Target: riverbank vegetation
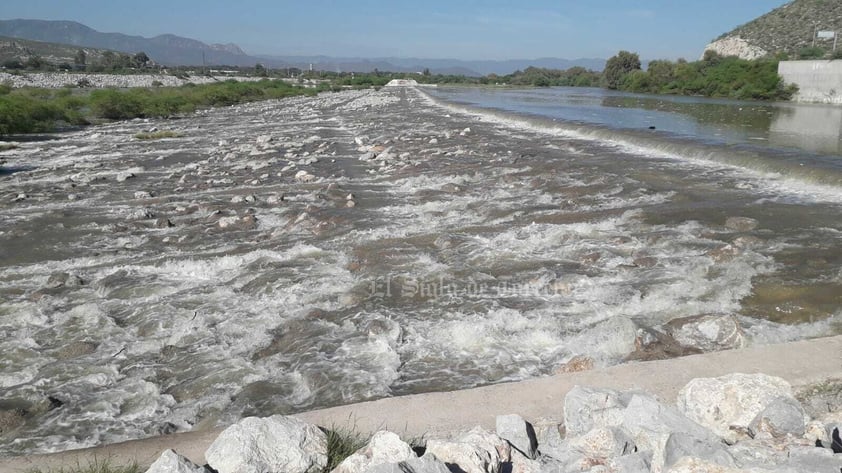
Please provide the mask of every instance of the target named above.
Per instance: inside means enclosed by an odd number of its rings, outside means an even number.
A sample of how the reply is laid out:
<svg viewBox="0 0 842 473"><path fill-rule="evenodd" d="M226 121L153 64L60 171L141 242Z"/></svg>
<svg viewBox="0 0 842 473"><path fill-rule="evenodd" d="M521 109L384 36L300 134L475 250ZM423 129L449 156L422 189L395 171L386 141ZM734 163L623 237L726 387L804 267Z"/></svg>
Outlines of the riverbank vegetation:
<svg viewBox="0 0 842 473"><path fill-rule="evenodd" d="M609 59L603 77L603 84L608 88L631 92L644 93L685 95L694 95L740 99L771 100L789 100L797 90L796 86L786 85L778 74L778 60L768 59L750 61L737 58L720 56L709 50L702 60L693 62L679 60L675 62L664 60L651 61L645 71L641 69L640 61L637 55L622 50L619 54Z"/></svg>
<svg viewBox="0 0 842 473"><path fill-rule="evenodd" d="M240 103L350 88L380 87L395 79L413 79L423 84L534 87L563 86L595 87L599 86L628 92L701 96L764 100L789 100L798 89L785 83L777 73L778 59L749 61L733 57L723 57L709 51L702 60L693 62L660 60L651 61L645 70L637 54L625 50L608 60L604 71L598 72L579 67L561 70L532 67L506 75L489 74L483 77L435 74L426 69L420 73L392 73L376 71L368 73L299 72L299 83L265 79L258 82L237 82L232 80L202 85L189 84L179 87L158 87L121 90L114 89L88 90L71 88L59 89L13 88L0 84L0 135L49 132L66 127L80 126L104 120L169 117L186 114L202 108L233 105ZM313 81L319 84L317 88L303 88L304 81ZM266 70L266 74L272 76L281 72ZM145 58L131 57L136 64Z"/></svg>
<svg viewBox="0 0 842 473"><path fill-rule="evenodd" d="M189 84L179 87L138 88L125 90L105 89L91 91L79 89L41 89L33 88L13 89L7 86L0 86L0 135L49 132L63 127L84 125L103 120L170 117L189 113L202 108L231 105L261 100L282 98L299 95L316 95L318 89L308 89L281 81L264 80L256 82L237 82L232 80L218 83L198 85Z"/></svg>
<svg viewBox="0 0 842 473"><path fill-rule="evenodd" d="M691 62L681 59L676 61L662 60L650 61L645 70L638 54L626 51L622 51L607 61L605 69L601 72L594 71L579 67L562 70L531 67L506 75L491 74L480 77L423 73L392 73L375 71L370 73L334 73L314 72L305 74L306 78L330 81L335 89L346 87L380 87L394 79L413 79L422 84L532 87L570 86L579 87L603 87L611 89L639 93L686 95L762 100L789 100L797 90L794 86L786 85L777 72L779 58L773 58L750 61L732 57L723 57L709 51L702 60Z"/></svg>

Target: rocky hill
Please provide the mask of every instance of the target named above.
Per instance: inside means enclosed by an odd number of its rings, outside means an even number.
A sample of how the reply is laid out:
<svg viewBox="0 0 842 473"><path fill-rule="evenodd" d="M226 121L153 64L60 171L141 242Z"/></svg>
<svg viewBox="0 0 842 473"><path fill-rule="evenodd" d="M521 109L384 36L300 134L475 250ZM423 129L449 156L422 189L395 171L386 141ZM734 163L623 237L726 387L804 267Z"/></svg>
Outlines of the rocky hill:
<svg viewBox="0 0 842 473"><path fill-rule="evenodd" d="M81 47L64 44L48 43L0 36L0 63L12 60L20 60L22 63L31 57L36 56L41 58L47 62L55 65L62 64L74 64L75 57L80 49L84 51L88 60L98 61L107 50L94 48Z"/></svg>
<svg viewBox="0 0 842 473"><path fill-rule="evenodd" d="M148 38L117 33L103 33L79 23L70 21L18 20L0 20L0 36L18 38L43 42L65 44L77 47L108 49L132 54L143 51L156 62L166 65L187 65L220 64L240 66L252 66L259 60L246 54L237 46L232 44L222 45L217 44L209 45L197 40L171 35L162 35Z"/></svg>
<svg viewBox="0 0 842 473"><path fill-rule="evenodd" d="M747 59L753 59L782 52L794 57L802 49L813 45L813 38L817 30L835 31L842 35L842 0L794 0L776 9L721 36L707 46L705 50L712 50L724 55L735 55ZM816 46L830 50L833 46L833 40L816 39Z"/></svg>

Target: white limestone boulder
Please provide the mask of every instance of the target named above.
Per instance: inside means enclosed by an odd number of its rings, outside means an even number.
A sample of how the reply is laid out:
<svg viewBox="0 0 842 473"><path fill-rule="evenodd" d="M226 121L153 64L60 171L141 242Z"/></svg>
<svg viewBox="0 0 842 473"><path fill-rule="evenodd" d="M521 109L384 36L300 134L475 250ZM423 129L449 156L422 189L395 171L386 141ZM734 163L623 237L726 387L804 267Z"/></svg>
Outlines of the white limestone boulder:
<svg viewBox="0 0 842 473"><path fill-rule="evenodd" d="M223 431L207 450L205 456L209 465L219 473L318 473L327 465L327 437L318 427L293 417L276 415L268 418L249 417L241 420Z"/></svg>
<svg viewBox="0 0 842 473"><path fill-rule="evenodd" d="M592 459L606 459L618 457L631 453L634 453L637 449L634 441L627 431L618 427L597 427L586 434L569 440L572 448L580 452L585 456Z"/></svg>
<svg viewBox="0 0 842 473"><path fill-rule="evenodd" d="M639 451L648 451L652 453L651 465L654 473L662 472L665 461L666 444L673 433L679 432L703 442L714 443L721 441L718 437L701 425L686 417L674 407L663 404L651 395L644 393L635 393L628 402L623 414L622 427L630 433Z"/></svg>
<svg viewBox="0 0 842 473"><path fill-rule="evenodd" d="M363 473L368 471L372 468L380 465L404 462L417 457L411 447L397 435L388 431L379 431L373 435L367 445L345 459L334 469L332 473Z"/></svg>
<svg viewBox="0 0 842 473"><path fill-rule="evenodd" d="M691 381L679 392L677 403L678 409L689 418L706 427L730 444L747 437L748 429L757 416L781 398L796 402L790 385L783 379L763 374L732 374L717 378L698 378Z"/></svg>
<svg viewBox="0 0 842 473"><path fill-rule="evenodd" d="M511 447L506 441L494 434L478 427L452 441L442 440L428 440L425 455L432 455L449 465L456 465L463 473L501 473L503 466L511 461Z"/></svg>
<svg viewBox="0 0 842 473"><path fill-rule="evenodd" d="M146 473L208 473L205 467L196 465L188 459L170 449L163 452L161 456L150 466Z"/></svg>
<svg viewBox="0 0 842 473"><path fill-rule="evenodd" d="M696 348L705 352L741 348L745 346L745 335L736 317L729 314L709 314L673 319L665 325L665 331L683 347Z"/></svg>
<svg viewBox="0 0 842 473"><path fill-rule="evenodd" d="M737 466L734 458L727 450L725 446L721 441L713 442L702 440L680 432L675 432L670 435L664 447L664 461L663 468L668 469L672 466L680 461L684 458L691 458L700 459L713 464L732 468Z"/></svg>
<svg viewBox="0 0 842 473"><path fill-rule="evenodd" d="M564 401L564 423L568 437L574 437L581 436L597 427L621 426L623 419L623 412L626 406L622 399L620 393L611 389L586 387L577 385L566 394Z"/></svg>
<svg viewBox="0 0 842 473"><path fill-rule="evenodd" d="M534 459L537 452L537 438L533 427L519 415L515 414L496 416L496 432L498 436L508 441L514 447L529 458Z"/></svg>

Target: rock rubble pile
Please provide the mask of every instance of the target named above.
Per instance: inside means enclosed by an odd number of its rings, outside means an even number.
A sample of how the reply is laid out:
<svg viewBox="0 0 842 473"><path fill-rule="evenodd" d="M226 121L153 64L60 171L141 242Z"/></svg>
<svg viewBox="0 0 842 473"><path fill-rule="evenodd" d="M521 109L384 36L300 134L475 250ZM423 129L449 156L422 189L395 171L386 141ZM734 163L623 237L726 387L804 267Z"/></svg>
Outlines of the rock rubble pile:
<svg viewBox="0 0 842 473"><path fill-rule="evenodd" d="M676 404L668 404L643 391L618 391L604 388L577 386L566 395L563 405L563 423L532 424L515 414L497 416L495 433L478 427L450 438L436 438L410 445L391 431L376 432L364 447L343 460L331 473L535 473L539 472L640 473L720 473L743 472L766 473L832 473L842 469L841 413L830 413L818 419L810 419L785 380L762 374L733 374L717 378L692 379L680 392ZM225 430L206 451L207 466L219 473L317 473L325 470L331 454L324 430L292 417L277 415L266 418L246 418ZM206 470L169 449L146 473L199 473Z"/></svg>

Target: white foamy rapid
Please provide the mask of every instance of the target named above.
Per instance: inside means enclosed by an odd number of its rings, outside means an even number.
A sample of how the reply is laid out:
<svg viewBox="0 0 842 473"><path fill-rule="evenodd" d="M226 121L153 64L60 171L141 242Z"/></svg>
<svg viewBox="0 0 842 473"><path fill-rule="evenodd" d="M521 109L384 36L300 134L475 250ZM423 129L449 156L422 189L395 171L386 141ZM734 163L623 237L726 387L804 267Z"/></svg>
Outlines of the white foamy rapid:
<svg viewBox="0 0 842 473"><path fill-rule="evenodd" d="M738 315L748 343L769 343L828 334L838 330L839 310L839 208L834 204L783 196L773 184L731 166L713 168L642 155L628 146L525 124L517 120L433 103L415 90L354 91L205 111L177 121L125 121L27 143L0 156L0 408L13 427L0 441L0 455L55 451L228 423L242 416L290 412L407 393L460 388L550 374L575 356L589 358L596 367L622 362L638 348L642 330L658 330L671 319L715 313ZM140 142L133 135L151 128L176 130L182 138Z"/></svg>

